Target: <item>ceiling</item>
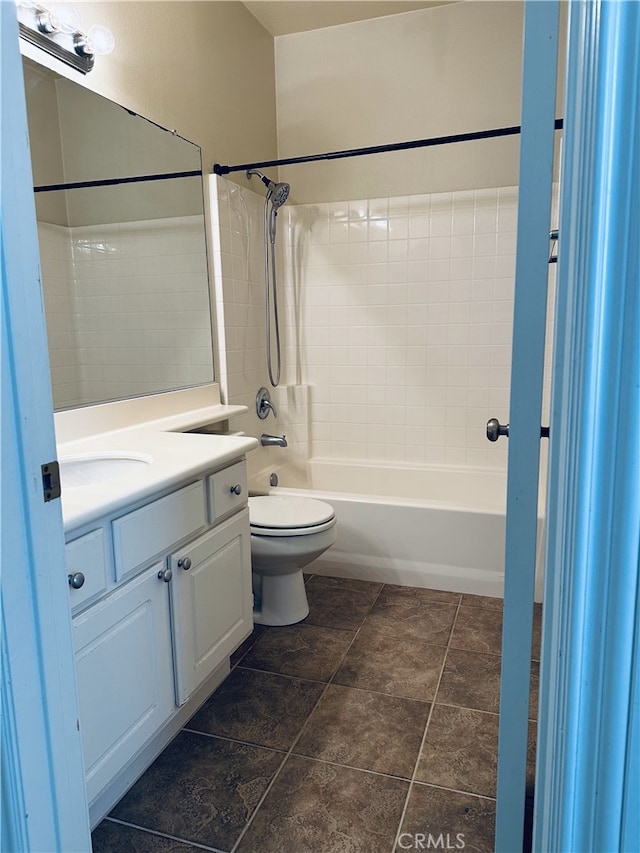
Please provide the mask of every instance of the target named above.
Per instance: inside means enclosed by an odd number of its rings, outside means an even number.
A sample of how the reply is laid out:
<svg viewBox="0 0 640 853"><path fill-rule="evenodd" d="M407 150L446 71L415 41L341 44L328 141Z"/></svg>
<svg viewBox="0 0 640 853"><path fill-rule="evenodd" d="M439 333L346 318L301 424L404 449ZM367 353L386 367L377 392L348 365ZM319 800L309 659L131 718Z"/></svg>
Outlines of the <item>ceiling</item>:
<svg viewBox="0 0 640 853"><path fill-rule="evenodd" d="M445 5L458 0L422 0L422 2L408 2L408 0L244 0L244 5L273 37L375 18Z"/></svg>

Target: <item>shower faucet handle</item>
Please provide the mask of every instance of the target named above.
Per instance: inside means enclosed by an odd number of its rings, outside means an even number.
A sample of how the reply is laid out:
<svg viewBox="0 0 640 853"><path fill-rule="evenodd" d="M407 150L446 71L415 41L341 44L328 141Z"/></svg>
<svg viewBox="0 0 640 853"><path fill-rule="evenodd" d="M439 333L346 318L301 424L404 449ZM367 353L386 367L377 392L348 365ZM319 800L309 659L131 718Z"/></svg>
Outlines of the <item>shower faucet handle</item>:
<svg viewBox="0 0 640 853"><path fill-rule="evenodd" d="M504 436L509 437L509 424L502 425L497 418L492 418L487 422L486 429L486 435L488 440L493 442L497 441L499 437Z"/></svg>
<svg viewBox="0 0 640 853"><path fill-rule="evenodd" d="M257 393L256 400L256 408L259 419L265 419L271 410L276 418L277 416L277 410L271 398L269 390L265 387L261 387Z"/></svg>

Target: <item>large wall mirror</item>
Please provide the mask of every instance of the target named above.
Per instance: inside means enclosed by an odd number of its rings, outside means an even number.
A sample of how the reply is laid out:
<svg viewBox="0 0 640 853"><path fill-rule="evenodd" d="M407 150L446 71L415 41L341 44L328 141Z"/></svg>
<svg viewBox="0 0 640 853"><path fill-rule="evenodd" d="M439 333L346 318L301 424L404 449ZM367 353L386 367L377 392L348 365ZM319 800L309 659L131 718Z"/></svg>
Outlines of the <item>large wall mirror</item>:
<svg viewBox="0 0 640 853"><path fill-rule="evenodd" d="M214 377L211 315L207 269L200 148L77 84L25 59L24 70L43 286L55 410L212 383Z"/></svg>

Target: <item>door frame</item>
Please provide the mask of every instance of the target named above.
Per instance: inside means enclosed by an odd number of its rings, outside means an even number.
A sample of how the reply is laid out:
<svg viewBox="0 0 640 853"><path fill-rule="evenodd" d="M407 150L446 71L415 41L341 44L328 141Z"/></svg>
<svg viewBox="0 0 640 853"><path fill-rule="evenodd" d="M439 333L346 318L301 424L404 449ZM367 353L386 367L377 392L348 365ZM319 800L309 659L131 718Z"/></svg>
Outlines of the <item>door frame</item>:
<svg viewBox="0 0 640 853"><path fill-rule="evenodd" d="M640 3L613 0L570 3L561 203L552 407L547 543L534 836L534 850L637 850L640 836L640 395L640 210Z"/></svg>
<svg viewBox="0 0 640 853"><path fill-rule="evenodd" d="M64 558L64 535L60 499L45 502L41 466L57 459L46 330L40 279L38 245L21 59L15 4L0 1L1 135L0 225L1 301L2 482L1 503L2 572L1 585L2 635L2 811L0 841L1 850L91 850L91 842L78 712L69 600Z"/></svg>

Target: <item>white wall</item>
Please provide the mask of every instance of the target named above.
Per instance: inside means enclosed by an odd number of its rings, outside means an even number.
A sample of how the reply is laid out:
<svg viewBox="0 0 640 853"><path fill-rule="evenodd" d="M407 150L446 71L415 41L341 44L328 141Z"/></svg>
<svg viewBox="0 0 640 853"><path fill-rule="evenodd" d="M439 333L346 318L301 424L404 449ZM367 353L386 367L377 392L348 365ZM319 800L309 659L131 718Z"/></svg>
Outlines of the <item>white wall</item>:
<svg viewBox="0 0 640 853"><path fill-rule="evenodd" d="M276 38L276 66L279 156L286 157L446 135L520 124L523 3L506 0L491 2L466 2ZM514 137L281 168L281 179L291 182L294 201L304 203L517 185L518 137Z"/></svg>

